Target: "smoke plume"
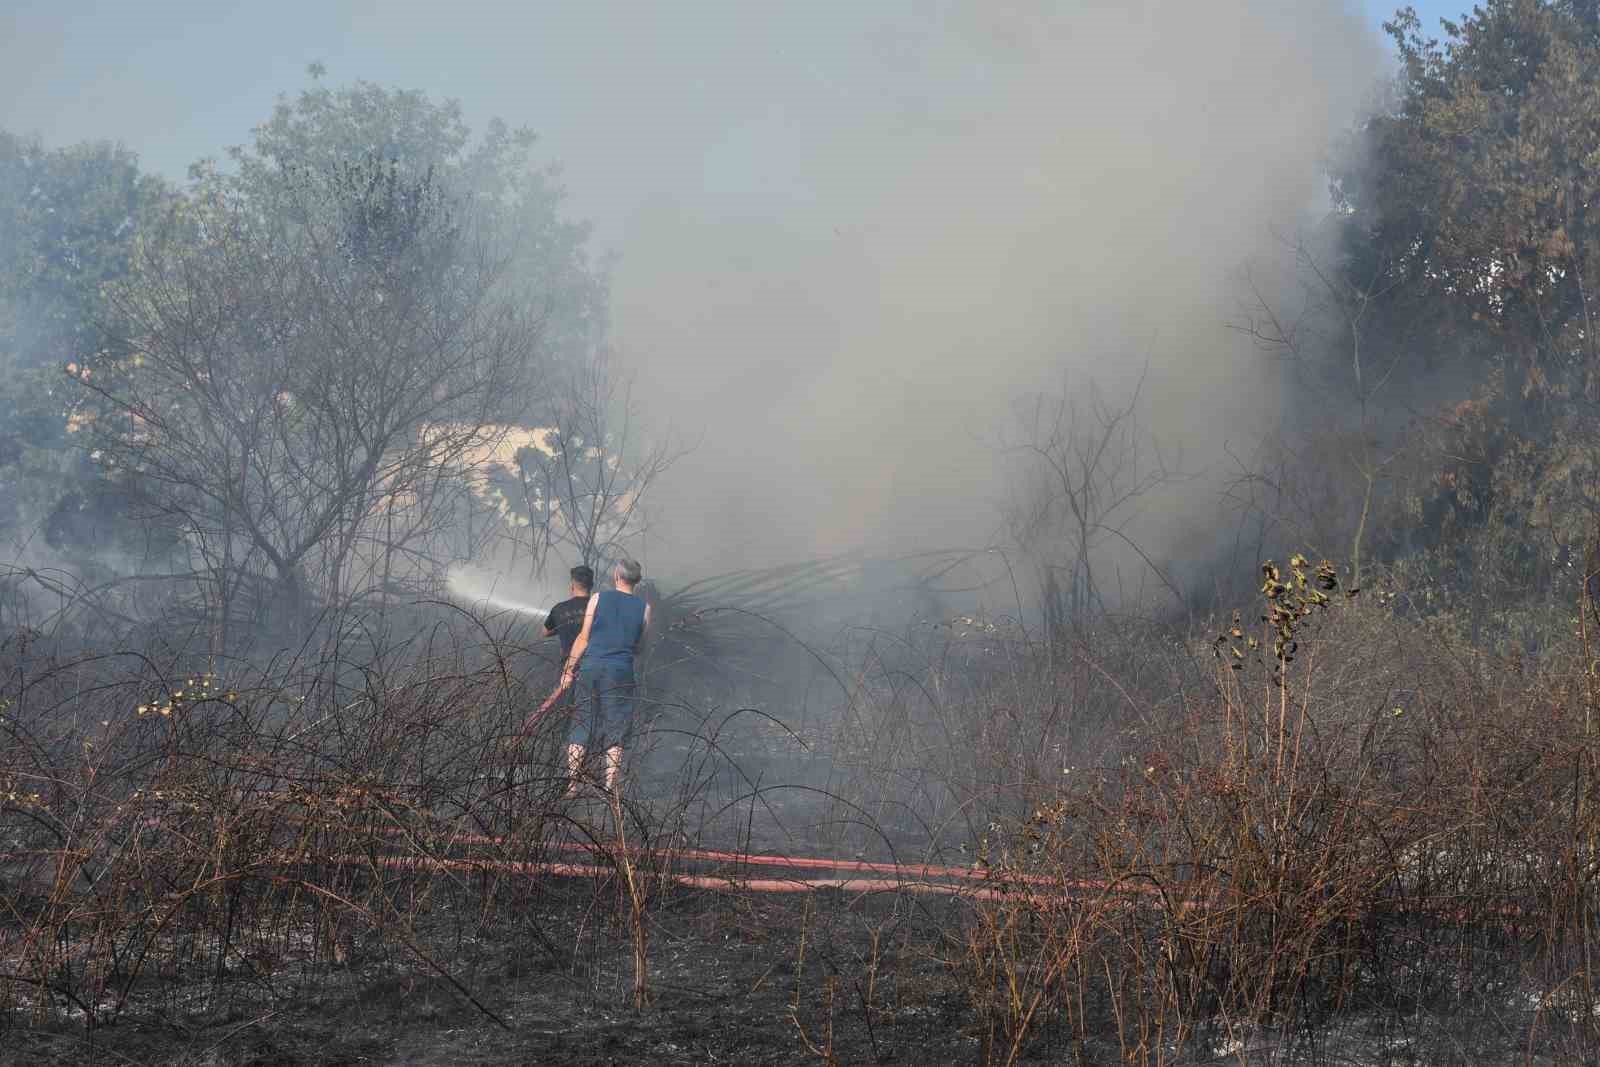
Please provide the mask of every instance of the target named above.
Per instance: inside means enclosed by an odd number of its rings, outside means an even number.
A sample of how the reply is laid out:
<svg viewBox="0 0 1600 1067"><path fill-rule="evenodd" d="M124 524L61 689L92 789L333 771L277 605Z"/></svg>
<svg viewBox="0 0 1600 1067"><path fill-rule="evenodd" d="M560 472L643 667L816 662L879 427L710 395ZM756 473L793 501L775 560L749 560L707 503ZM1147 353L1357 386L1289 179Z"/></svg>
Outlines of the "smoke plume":
<svg viewBox="0 0 1600 1067"><path fill-rule="evenodd" d="M615 287L616 336L639 370L652 425L672 425L699 440L663 486L657 560L696 571L855 549L900 550L983 543L994 534L1007 487L1000 442L1015 404L1043 390L1080 389L1092 378L1114 394L1148 366L1146 421L1197 470L1274 416L1278 384L1246 339L1228 330L1240 264L1282 263L1279 234L1325 208L1328 143L1353 118L1380 65L1378 45L1355 11L1335 2L1288 5L1264 1L845 5L823 35L796 14L770 19L765 5L724 9L713 55L667 49L633 76L709 111L692 119L703 149L699 174L680 174L625 221ZM1167 510L1143 534L1168 543L1189 521Z"/></svg>
<svg viewBox="0 0 1600 1067"><path fill-rule="evenodd" d="M99 137L125 140L151 166L177 179L193 159L242 140L311 59L326 60L330 78L416 88L436 99L457 97L476 128L494 114L540 132L542 153L563 163L571 214L594 220L599 248L616 253L613 338L636 370L650 431L672 429L697 446L660 487L646 563L657 573L699 574L847 550L892 551L987 542L1010 488L998 447L1014 404L1042 390L1078 390L1094 378L1114 397L1147 364L1146 421L1196 469L1214 463L1225 439L1240 443L1278 407L1278 384L1246 340L1224 328L1236 310L1235 269L1250 260L1269 284L1280 249L1274 237L1325 205L1323 158L1331 137L1352 120L1383 59L1374 31L1352 0L1008 0L828 0L780 5L714 0L675 4L459 5L331 5L288 0L269 14L198 5L184 35L157 37L137 10L96 12L95 26L108 43L137 38L142 47L55 54L37 43L74 39L40 8L29 20L0 118L16 129L47 129L53 142ZM1153 551L1205 522L1192 498L1167 504L1140 535Z"/></svg>

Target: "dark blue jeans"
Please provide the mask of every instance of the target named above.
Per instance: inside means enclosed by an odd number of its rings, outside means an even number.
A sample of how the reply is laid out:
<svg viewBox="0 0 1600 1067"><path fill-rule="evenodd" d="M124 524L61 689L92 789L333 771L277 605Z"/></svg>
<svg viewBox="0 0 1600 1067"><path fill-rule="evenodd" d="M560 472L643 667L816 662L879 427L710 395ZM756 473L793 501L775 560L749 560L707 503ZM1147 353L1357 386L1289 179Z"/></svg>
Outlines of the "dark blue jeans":
<svg viewBox="0 0 1600 1067"><path fill-rule="evenodd" d="M581 663L577 680L576 710L570 744L589 749L626 745L633 726L635 680L631 665L621 666L602 662L595 664Z"/></svg>

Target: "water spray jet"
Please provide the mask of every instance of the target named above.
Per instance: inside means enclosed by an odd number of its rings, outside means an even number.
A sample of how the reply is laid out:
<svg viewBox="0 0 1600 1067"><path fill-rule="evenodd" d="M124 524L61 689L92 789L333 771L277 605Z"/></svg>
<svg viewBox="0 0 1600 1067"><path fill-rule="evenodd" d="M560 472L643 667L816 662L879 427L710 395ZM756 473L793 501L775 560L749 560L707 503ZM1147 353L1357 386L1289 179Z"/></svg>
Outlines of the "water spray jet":
<svg viewBox="0 0 1600 1067"><path fill-rule="evenodd" d="M457 567L452 567L448 573L447 584L452 594L476 607L512 612L542 619L548 616L548 610L503 594L497 591L498 578L492 578Z"/></svg>

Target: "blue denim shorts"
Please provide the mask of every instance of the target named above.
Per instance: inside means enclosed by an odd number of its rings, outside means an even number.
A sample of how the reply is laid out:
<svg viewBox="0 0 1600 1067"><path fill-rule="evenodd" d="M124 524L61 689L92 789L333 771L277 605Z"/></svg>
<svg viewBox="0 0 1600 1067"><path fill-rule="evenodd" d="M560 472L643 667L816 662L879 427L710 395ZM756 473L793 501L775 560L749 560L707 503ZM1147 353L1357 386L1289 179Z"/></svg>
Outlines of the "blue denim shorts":
<svg viewBox="0 0 1600 1067"><path fill-rule="evenodd" d="M585 748L607 747L625 745L632 730L634 715L635 678L631 667L603 664L581 664L577 680L576 706L570 743Z"/></svg>

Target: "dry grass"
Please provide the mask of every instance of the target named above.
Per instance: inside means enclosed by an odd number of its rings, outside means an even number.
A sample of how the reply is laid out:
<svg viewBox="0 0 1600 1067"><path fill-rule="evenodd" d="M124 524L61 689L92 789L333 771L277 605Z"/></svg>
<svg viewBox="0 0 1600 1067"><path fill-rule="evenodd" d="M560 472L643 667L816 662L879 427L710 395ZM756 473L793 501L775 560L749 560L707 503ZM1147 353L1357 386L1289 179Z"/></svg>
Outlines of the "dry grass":
<svg viewBox="0 0 1600 1067"><path fill-rule="evenodd" d="M850 704L834 739L845 792L886 826L898 818L945 861L986 864L990 892L971 895L940 952L967 1000L984 1063L1017 1063L1037 1056L1080 1063L1335 1062L1351 1053L1324 1044L1352 1027L1431 1062L1590 1063L1600 1056L1600 1010L1595 987L1595 884L1600 858L1595 781L1597 696L1590 619L1574 619L1568 636L1538 659L1509 662L1444 637L1388 594L1344 597L1334 574L1299 559L1267 574L1260 608L1192 639L1134 620L1105 620L1046 647L1015 626L975 619L922 639L874 635L856 651Z"/></svg>
<svg viewBox="0 0 1600 1067"><path fill-rule="evenodd" d="M582 945L555 944L538 918L554 907L551 881L527 877L528 864L571 858L559 845L576 843L617 876L594 882L589 939L617 932L633 944L635 1002L649 1000L648 923L666 871L647 850L685 835L689 811L719 797L708 782L724 769L713 737L704 738L667 796L566 801L563 722L547 722L528 740L515 737L533 701L522 682L529 654L467 615L440 609L423 636L398 644L346 641L297 662L215 664L211 670L179 675L147 655L61 655L43 640L4 649L6 680L0 696L0 1006L6 1020L77 1019L90 1029L112 1022L135 1004L173 1007L244 981L277 986L383 959L429 974L493 1018L457 965L463 948L484 935L512 938L560 967L581 969Z"/></svg>
<svg viewBox="0 0 1600 1067"><path fill-rule="evenodd" d="M1224 1054L1240 1063L1311 1059L1319 1036L1343 1020L1417 1020L1440 1036L1490 1017L1504 1020L1504 1041L1562 1062L1592 1062L1600 1047L1593 972L1596 852L1592 663L1584 631L1543 672L1522 671L1433 643L1429 634L1377 603L1302 607L1278 589L1260 625L1235 623L1223 632L1211 685L1196 687L1177 714L1153 707L1125 735L1127 745L1115 762L1061 776L1062 786L1026 794L1032 810L1023 818L998 820L979 848L1003 897L975 901L954 955L985 1033L986 1061L1012 1063L1038 1047L1069 1048L1083 1063L1112 1048L1123 1063L1173 1063Z"/></svg>
<svg viewBox="0 0 1600 1067"><path fill-rule="evenodd" d="M977 620L908 637L859 630L843 661L844 710L813 736L833 754L831 839L841 848L986 867L983 891L917 914L935 938L903 937L901 903L863 919L853 955L817 957L803 911L797 958L767 972L793 975L787 1024L803 1051L841 1062L847 1048L893 1059L895 1000L936 959L962 1009L957 1025L982 1062L1338 1062L1325 1040L1354 1026L1435 1062L1592 1063L1600 1049L1593 957L1600 833L1594 789L1596 689L1586 620L1539 662L1506 663L1448 641L1377 596L1319 602L1314 568L1286 568L1262 610L1195 640L1140 622L1114 619L1047 646L1008 623ZM619 876L599 883L579 929L609 930L631 947L635 1006L651 1001L651 934L671 861L653 848L716 834L729 845L779 784L743 777L722 748L725 731L778 729L754 712L706 713L674 787L580 813L563 804L555 751L511 753L507 743L529 706L512 646L463 616L407 644L344 643L303 664L229 665L179 677L150 656L62 656L8 646L0 723L0 993L12 1019L72 1017L98 1027L130 1009L244 981L281 982L379 957L427 972L492 1018L455 951L482 933L513 928L531 950L570 963L581 947L553 944L540 923L551 887L496 863L556 858L551 842L575 836L612 861Z"/></svg>

